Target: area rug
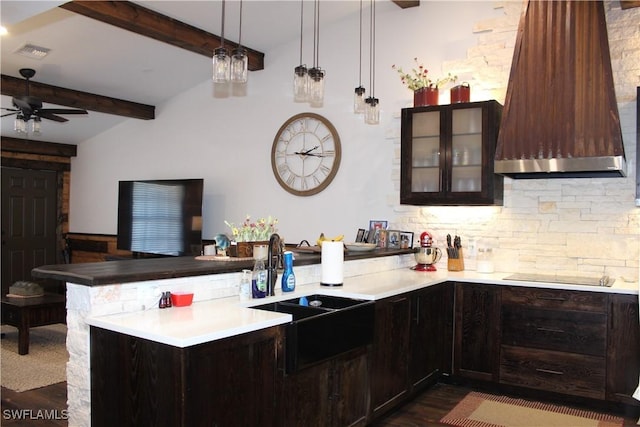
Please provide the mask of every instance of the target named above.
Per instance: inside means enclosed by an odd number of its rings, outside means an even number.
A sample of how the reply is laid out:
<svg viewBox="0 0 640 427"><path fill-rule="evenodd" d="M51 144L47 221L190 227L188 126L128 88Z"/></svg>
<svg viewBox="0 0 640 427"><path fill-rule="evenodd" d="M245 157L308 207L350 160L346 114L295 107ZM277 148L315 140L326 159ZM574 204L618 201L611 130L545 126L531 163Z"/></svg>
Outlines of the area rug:
<svg viewBox="0 0 640 427"><path fill-rule="evenodd" d="M38 327L30 329L30 336L29 353L25 355L18 355L18 333L16 328L6 325L2 325L2 331L5 335L1 340L0 362L1 368L0 382L2 386L15 391L20 392L66 381L66 364L69 358L66 346L66 325L62 324Z"/></svg>
<svg viewBox="0 0 640 427"><path fill-rule="evenodd" d="M475 427L575 427L623 427L623 419L615 416L561 406L526 400L475 392L470 392L457 406L439 421L452 426Z"/></svg>

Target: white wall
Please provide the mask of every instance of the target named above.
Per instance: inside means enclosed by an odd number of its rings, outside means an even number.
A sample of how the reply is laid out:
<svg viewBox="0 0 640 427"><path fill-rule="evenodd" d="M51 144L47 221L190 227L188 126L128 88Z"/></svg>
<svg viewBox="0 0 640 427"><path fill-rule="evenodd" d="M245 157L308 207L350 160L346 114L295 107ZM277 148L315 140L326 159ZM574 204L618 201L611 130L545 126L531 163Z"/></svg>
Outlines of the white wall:
<svg viewBox="0 0 640 427"><path fill-rule="evenodd" d="M289 241L316 238L319 233L355 235L357 228L367 226L369 219L392 219L393 207L387 198L395 192L391 178L394 147L387 134L398 135L400 130L390 130L390 124L411 98L411 93L401 85L391 65L395 63L411 63L413 56L420 56L437 72L442 60L465 56L467 47L478 42L471 29L477 17L497 14L487 3L425 3L419 8L403 10L389 2L379 2L377 9L377 62L376 95L382 103L382 124L378 126L365 125L361 117L351 113L353 90L358 84L358 15L333 27L321 28L320 65L327 70L325 103L323 108L315 109L293 102L291 87L293 69L299 62L298 39L276 51L266 52L264 71L251 72L247 96L222 99L212 97L212 83L207 81L158 108L156 121L133 120L80 144L72 165L70 231L77 232L116 234L117 181L127 179L143 179L201 177L205 178L204 236L211 239L216 233L229 231L222 221L241 222L248 213L254 218L271 214L279 218L281 234ZM302 198L291 195L279 187L271 171L270 152L275 133L287 118L304 111L314 111L328 118L338 130L343 146L342 164L334 181L325 191L315 196ZM369 89L368 59L364 56L363 83ZM312 62L309 48L305 54L305 61ZM330 8L332 2L325 2L322 7Z"/></svg>
<svg viewBox="0 0 640 427"><path fill-rule="evenodd" d="M475 237L494 246L499 267L536 271L547 268L568 272L601 272L605 265L613 265L612 275L625 275L637 279L639 251L639 209L633 207L635 166L635 88L640 82L640 57L638 36L624 31L640 19L640 8L620 11L618 2L606 2L615 79L630 177L621 179L505 181L505 206L488 208L420 208L399 205L399 162L400 108L411 106L412 94L401 84L391 64L409 67L417 56L436 77L451 71L472 86L472 101L494 99L503 102L522 2L479 1L422 1L420 7L402 10L387 0L378 4L376 95L381 100L382 117L380 126L369 126L351 112L353 88L358 84L358 14L334 26L321 28L320 65L327 70L325 106L317 110L291 100L291 74L299 61L298 40L266 54L264 71L251 72L247 97L214 98L209 80L158 108L156 120L149 122L133 120L78 145L78 157L72 160L70 232L116 234L117 186L118 180L199 177L205 178L204 237L209 238L220 232L229 232L223 221L241 222L247 213L254 218L273 215L280 219L280 233L287 241L314 240L321 231L329 235L344 233L350 241L358 228L367 227L369 219L388 219L391 227L418 233L428 228L441 246L447 233L463 235L463 243ZM333 183L320 194L304 198L293 196L281 189L272 174L269 156L274 135L285 119L304 111L312 111L325 116L338 128L343 150L341 167ZM370 89L366 55L363 70L363 85ZM448 94L441 95L441 103L448 103Z"/></svg>

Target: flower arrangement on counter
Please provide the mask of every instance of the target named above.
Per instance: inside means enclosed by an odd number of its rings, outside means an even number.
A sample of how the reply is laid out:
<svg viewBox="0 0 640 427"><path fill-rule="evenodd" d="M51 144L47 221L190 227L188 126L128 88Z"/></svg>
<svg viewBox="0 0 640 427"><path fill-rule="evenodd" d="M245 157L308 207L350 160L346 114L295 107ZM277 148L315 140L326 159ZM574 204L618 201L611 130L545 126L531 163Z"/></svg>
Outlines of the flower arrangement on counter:
<svg viewBox="0 0 640 427"><path fill-rule="evenodd" d="M438 88L448 82L454 82L457 80L457 76L455 76L450 73L446 76L435 81L430 78L428 69L418 62L418 58L414 58L414 62L416 63L416 68L412 68L410 72L405 72L402 68L392 64L392 69L396 70L400 76L401 82L407 86L410 90L415 91L423 88L430 87Z"/></svg>
<svg viewBox="0 0 640 427"><path fill-rule="evenodd" d="M266 218L261 218L252 222L250 215L247 215L243 223L238 226L225 220L226 225L231 228L233 239L237 242L243 242L264 241L268 240L272 234L277 232L277 227L278 219L274 218L270 215Z"/></svg>

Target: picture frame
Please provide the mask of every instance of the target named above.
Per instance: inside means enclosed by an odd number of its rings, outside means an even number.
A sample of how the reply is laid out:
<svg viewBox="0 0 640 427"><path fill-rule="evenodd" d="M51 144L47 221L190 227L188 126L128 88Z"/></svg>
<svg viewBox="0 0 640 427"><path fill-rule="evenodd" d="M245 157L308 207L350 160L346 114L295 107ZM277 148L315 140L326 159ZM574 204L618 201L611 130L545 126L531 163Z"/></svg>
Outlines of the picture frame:
<svg viewBox="0 0 640 427"><path fill-rule="evenodd" d="M362 229L358 229L356 237L355 242L366 242L366 238L365 233L366 230L361 228Z"/></svg>
<svg viewBox="0 0 640 427"><path fill-rule="evenodd" d="M400 240L400 244L399 248L402 249L409 249L413 247L414 232L400 231L400 237L399 242Z"/></svg>
<svg viewBox="0 0 640 427"><path fill-rule="evenodd" d="M387 234L387 248L392 249L400 249L400 231L398 230L389 230Z"/></svg>
<svg viewBox="0 0 640 427"><path fill-rule="evenodd" d="M369 223L369 229L372 230L380 229L384 229L386 230L388 226L388 221L384 220L370 220Z"/></svg>

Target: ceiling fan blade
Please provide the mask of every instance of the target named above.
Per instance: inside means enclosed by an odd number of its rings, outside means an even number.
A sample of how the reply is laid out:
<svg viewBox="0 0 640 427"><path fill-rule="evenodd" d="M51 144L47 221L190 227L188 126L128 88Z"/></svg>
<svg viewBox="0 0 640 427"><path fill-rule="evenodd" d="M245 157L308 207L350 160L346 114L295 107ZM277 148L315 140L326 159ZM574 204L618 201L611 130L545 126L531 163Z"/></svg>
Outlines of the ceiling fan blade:
<svg viewBox="0 0 640 427"><path fill-rule="evenodd" d="M14 97L12 100L14 105L24 113L26 114L29 113L33 113L33 111L32 107L27 100L20 98Z"/></svg>
<svg viewBox="0 0 640 427"><path fill-rule="evenodd" d="M0 117L4 117L8 116L15 115L19 112L15 111L13 112L1 115Z"/></svg>
<svg viewBox="0 0 640 427"><path fill-rule="evenodd" d="M38 116L42 118L47 119L58 122L66 122L69 120L68 119L46 112L43 113L39 111Z"/></svg>
<svg viewBox="0 0 640 427"><path fill-rule="evenodd" d="M87 114L89 113L85 110L77 109L60 109L50 108L47 108L43 109L39 109L37 110L37 114L47 113L54 114L79 114L77 115L84 114L82 115Z"/></svg>

